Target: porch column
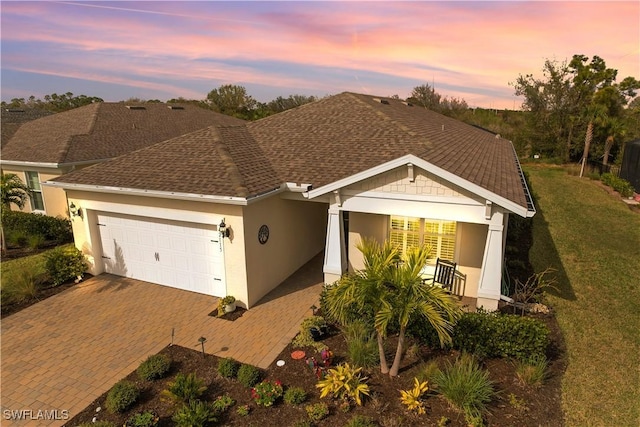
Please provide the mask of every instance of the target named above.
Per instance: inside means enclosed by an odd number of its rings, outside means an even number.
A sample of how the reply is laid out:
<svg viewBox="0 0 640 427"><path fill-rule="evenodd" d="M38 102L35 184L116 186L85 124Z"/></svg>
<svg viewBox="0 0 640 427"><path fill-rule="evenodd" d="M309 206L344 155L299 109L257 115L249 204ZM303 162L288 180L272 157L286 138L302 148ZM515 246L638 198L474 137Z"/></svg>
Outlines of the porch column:
<svg viewBox="0 0 640 427"><path fill-rule="evenodd" d="M488 310L497 310L501 292L501 286L503 255L504 216L502 212L494 212L492 214L490 223L488 229L477 298L477 307L481 306Z"/></svg>
<svg viewBox="0 0 640 427"><path fill-rule="evenodd" d="M341 210L330 208L328 212L327 229L325 250L323 270L325 283L331 284L338 280L347 269L346 256L346 251L344 243L343 216Z"/></svg>

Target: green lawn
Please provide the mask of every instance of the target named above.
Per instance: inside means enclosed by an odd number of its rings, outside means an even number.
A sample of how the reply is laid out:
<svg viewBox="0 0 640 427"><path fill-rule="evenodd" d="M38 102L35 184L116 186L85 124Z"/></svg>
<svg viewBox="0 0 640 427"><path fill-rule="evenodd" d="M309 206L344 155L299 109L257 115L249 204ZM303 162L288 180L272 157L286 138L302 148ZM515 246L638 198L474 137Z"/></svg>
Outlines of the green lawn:
<svg viewBox="0 0 640 427"><path fill-rule="evenodd" d="M568 365L562 384L562 396L567 426L640 426L640 215L631 211L625 204L609 195L593 181L569 175L561 168L532 166L524 167L528 173L538 212L534 218L534 240L530 255L531 262L536 272L541 271L550 266L556 269L559 291L549 296L549 303L554 308L566 342Z"/></svg>

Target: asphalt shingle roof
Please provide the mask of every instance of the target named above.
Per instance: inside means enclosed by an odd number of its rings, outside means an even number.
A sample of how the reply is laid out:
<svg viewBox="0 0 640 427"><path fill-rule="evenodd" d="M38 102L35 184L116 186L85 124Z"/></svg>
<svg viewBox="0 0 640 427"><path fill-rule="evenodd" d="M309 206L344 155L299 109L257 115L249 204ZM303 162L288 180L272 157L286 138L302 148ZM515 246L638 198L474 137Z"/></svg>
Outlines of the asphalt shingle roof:
<svg viewBox="0 0 640 427"><path fill-rule="evenodd" d="M245 121L191 105L181 105L179 109L173 109L163 103L145 103L142 109L129 108L123 103L96 103L24 123L3 147L2 160L63 164L109 159L212 125L236 125Z"/></svg>
<svg viewBox="0 0 640 427"><path fill-rule="evenodd" d="M417 106L411 106L401 101L351 93L343 93L240 126L224 126L212 127L160 143L131 154L57 178L59 182L224 196L249 197L274 189L284 182L305 183L317 188L409 154L420 158L522 206L527 208L527 196L523 187L518 163L511 143L489 132Z"/></svg>

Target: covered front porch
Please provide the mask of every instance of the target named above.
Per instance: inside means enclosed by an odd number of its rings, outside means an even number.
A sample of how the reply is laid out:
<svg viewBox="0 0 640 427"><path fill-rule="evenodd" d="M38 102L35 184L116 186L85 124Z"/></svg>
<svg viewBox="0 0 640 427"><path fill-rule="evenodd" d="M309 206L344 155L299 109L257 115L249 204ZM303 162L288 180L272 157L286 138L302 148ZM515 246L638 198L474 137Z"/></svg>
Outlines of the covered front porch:
<svg viewBox="0 0 640 427"><path fill-rule="evenodd" d="M428 243L432 247L433 255L426 272L433 269L438 257L457 263L455 293L467 304L490 310L497 309L500 298L504 251L509 211L493 202L423 170L410 165L398 167L373 177L334 189L324 197L329 203L328 211L326 245L323 267L325 283L334 283L344 273L364 268L362 256L356 246L365 237L373 238L382 243L389 239L403 249Z"/></svg>

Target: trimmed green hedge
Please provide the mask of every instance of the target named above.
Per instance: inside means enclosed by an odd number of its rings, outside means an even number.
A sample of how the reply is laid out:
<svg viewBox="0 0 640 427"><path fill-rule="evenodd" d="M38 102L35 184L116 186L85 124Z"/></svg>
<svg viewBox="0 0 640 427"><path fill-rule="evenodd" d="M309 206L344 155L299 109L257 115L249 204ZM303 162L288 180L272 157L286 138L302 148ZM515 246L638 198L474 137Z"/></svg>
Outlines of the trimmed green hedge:
<svg viewBox="0 0 640 427"><path fill-rule="evenodd" d="M5 235L21 235L25 238L34 235L41 235L48 241L54 241L59 244L73 242L73 237L71 223L70 219L59 217L53 217L41 214L27 213L19 211L13 211L6 209L2 209L2 224Z"/></svg>
<svg viewBox="0 0 640 427"><path fill-rule="evenodd" d="M544 323L536 319L514 315L495 312L478 312L474 313L465 313L456 324L452 334L453 348L483 357L502 357L520 360L528 360L534 357L546 357L546 351L550 341L550 332ZM431 325L420 319L410 325L408 330L410 334L425 344L434 347L440 346L437 336Z"/></svg>

